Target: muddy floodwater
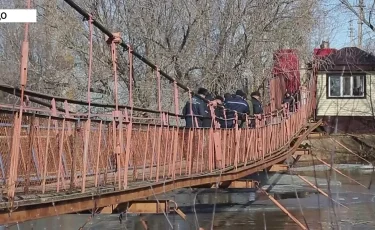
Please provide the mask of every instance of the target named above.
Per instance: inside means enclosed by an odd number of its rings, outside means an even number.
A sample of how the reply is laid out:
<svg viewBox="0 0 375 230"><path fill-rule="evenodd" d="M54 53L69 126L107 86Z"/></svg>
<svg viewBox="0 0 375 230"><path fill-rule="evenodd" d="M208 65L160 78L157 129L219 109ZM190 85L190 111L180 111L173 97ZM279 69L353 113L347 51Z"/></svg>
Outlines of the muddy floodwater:
<svg viewBox="0 0 375 230"><path fill-rule="evenodd" d="M75 214L65 215L17 224L9 227L9 229L25 230L32 229L38 230L49 229L64 229L71 230L80 228L96 230L107 229L144 229L139 218L145 219L150 230L165 230L169 229L184 230L197 230L198 226L204 229L227 230L270 229L301 229L288 216L279 209L267 198L257 193L255 202L249 201L251 190L217 190L213 189L199 191L186 189L165 195L169 195L181 205L183 210L187 215L186 222L174 213L142 216L130 215L124 215L122 223L120 223L118 214L114 215L99 214L90 219L90 215L82 214ZM325 197L316 193L309 187L296 180L295 176L285 175L276 183L268 180L269 184L274 184L269 191L278 197L278 201L282 204L299 220L310 229L375 229L375 184L369 190L360 186L340 175L333 173L329 183L327 182L328 172L324 167L316 168L317 171L313 172L311 167L297 169L299 174L312 179L315 173L318 180L319 187L326 191L331 191L332 198L349 208L349 209L334 204ZM370 183L372 170L368 168L363 168L356 166L341 165L340 170L366 186ZM267 182L262 188L267 188ZM299 198L295 197L296 191ZM1 226L0 229L8 229Z"/></svg>

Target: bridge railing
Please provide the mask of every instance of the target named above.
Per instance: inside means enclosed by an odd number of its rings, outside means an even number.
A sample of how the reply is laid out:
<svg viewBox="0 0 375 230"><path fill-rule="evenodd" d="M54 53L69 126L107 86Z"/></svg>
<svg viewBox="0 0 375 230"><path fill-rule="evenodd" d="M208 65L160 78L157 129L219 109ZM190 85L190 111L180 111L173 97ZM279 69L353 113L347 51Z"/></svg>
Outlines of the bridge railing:
<svg viewBox="0 0 375 230"><path fill-rule="evenodd" d="M21 125L21 131L19 148L20 152L20 158L16 167L17 179L14 183L16 194L31 193L45 193L72 190L84 192L91 188L114 186L117 189L124 189L136 183L150 183L167 180L240 168L276 154L289 146L291 140L305 125L313 110L313 103L315 99L310 89L306 89L297 111L290 113L286 110L268 114L256 120L256 128L247 128L221 129L217 128L201 129L188 129L167 124L163 125L156 121L142 124L127 121L83 119L49 116L28 113L24 113ZM14 114L3 111L0 117L0 185L8 189L11 160L10 155L13 130Z"/></svg>
<svg viewBox="0 0 375 230"><path fill-rule="evenodd" d="M107 41L111 48L114 80L115 104L102 104L92 101L90 95L90 76L88 80L88 90L87 101L57 97L25 90L26 79L23 79L21 90L6 86L0 84L0 90L21 97L21 105L1 105L0 130L0 183L12 201L17 194L32 193L53 193L68 190L84 192L91 188L96 189L103 186L119 190L155 182L235 169L278 154L282 149L288 148L290 141L305 125L314 108L315 99L313 85L307 86L305 100L296 112L290 113L286 110L270 112L259 118L248 118L248 123L254 119L256 124L254 129L239 129L237 119L235 129L221 129L216 126L208 129L188 129L181 127L180 100L181 91L187 91L189 100L194 94L189 88L168 75L132 49L130 45L123 43L118 34L111 33L73 2L64 0L89 20L90 29L94 24L109 37ZM157 110L135 107L133 100L133 61L134 57L143 62L157 74L155 80L157 99ZM128 53L127 61L129 66L127 105L121 105L117 85L117 46L122 46ZM163 111L162 94L163 90L162 77L171 84L164 84L172 93L168 95L171 108ZM70 111L74 105L82 106L87 112ZM105 113L98 113L92 108L104 108L109 110ZM31 106L36 103L47 108ZM94 45L90 41L90 51ZM89 66L88 76L92 71ZM89 61L93 56L91 51Z"/></svg>

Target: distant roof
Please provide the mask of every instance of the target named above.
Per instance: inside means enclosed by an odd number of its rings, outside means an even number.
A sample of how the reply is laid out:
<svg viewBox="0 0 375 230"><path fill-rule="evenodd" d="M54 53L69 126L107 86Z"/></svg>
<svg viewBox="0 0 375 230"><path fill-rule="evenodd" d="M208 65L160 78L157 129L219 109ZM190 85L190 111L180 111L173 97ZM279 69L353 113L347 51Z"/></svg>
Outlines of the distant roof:
<svg viewBox="0 0 375 230"><path fill-rule="evenodd" d="M336 51L335 51L323 58L322 57L323 62L320 70L335 70L342 69L343 66L348 66L351 70L356 69L360 70L362 69L371 70L375 70L375 57L374 55L356 47L345 47L341 49Z"/></svg>

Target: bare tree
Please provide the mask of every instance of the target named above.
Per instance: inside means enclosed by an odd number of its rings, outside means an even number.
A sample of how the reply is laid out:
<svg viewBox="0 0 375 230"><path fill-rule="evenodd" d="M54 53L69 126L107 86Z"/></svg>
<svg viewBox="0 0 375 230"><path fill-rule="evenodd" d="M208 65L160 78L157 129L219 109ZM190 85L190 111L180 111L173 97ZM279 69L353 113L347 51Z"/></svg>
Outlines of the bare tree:
<svg viewBox="0 0 375 230"><path fill-rule="evenodd" d="M319 0L269 0L261 1L243 0L227 1L209 0L203 1L187 0L183 1L163 0L83 0L76 3L92 13L93 17L112 31L122 33L122 38L140 53L156 63L160 68L193 89L199 86L206 87L215 93L222 94L240 88L249 91L267 88L267 81L272 75L273 55L276 50L288 48L297 50L301 60L310 60L312 50L311 41L317 21L319 4ZM62 1L52 2L43 0L33 2L38 11L38 23L31 26L30 39L30 71L28 88L82 99L86 99L87 83L88 41L88 23L82 21L80 17ZM94 43L93 77L92 81L93 101L113 102L113 82L110 53L103 34L96 30L93 35ZM18 62L22 29L20 25L8 25L1 28L0 44L5 55L1 60L1 66L12 66L5 71L5 82L13 85L17 84ZM134 68L135 106L156 107L155 73L140 62L135 60ZM128 76L127 53L119 50L120 103L126 103L128 96ZM167 81L163 83L163 105L169 108L172 102L172 89ZM17 4L22 5L22 1L7 1L1 4Z"/></svg>

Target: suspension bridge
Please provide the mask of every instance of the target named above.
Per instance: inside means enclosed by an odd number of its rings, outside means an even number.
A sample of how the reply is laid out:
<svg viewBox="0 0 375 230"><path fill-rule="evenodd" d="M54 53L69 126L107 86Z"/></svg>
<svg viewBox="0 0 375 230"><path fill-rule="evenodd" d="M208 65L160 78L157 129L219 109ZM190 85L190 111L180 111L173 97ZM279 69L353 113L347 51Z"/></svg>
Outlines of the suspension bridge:
<svg viewBox="0 0 375 230"><path fill-rule="evenodd" d="M314 113L316 101L316 82L313 68L310 79L301 89L301 97L294 112L281 107L281 95L277 87L277 78L270 79L271 104L263 115L255 118L246 115L246 121L255 120L256 128L239 128L237 119L235 129L223 129L213 124L212 128L200 128L188 129L183 127L180 103L183 94L191 99L194 94L191 89L170 76L122 41L120 34L110 32L87 12L72 1L64 0L88 21L90 30L88 82L87 100L83 101L39 93L27 89L28 40L28 23L25 27L25 37L22 50L20 87L0 85L0 90L20 99L18 104L0 104L0 183L1 187L0 212L0 223L14 223L52 216L89 210L99 210L108 206L141 199L165 192L180 188L209 185L236 180L261 170L268 169L294 155L302 142L322 122L311 119ZM92 31L94 26L108 36L107 42L111 51L114 88L114 104L103 104L92 101L90 94L90 84L92 72ZM133 59L138 59L156 73L155 84L158 90L158 110L133 106ZM128 54L128 81L129 89L128 104L120 105L118 95L117 50L121 46ZM162 79L167 80L172 93L173 108L162 108ZM71 108L78 106L87 109L87 113L72 112ZM212 121L216 120L213 106L209 104ZM95 108L105 108L107 112L97 114Z"/></svg>

